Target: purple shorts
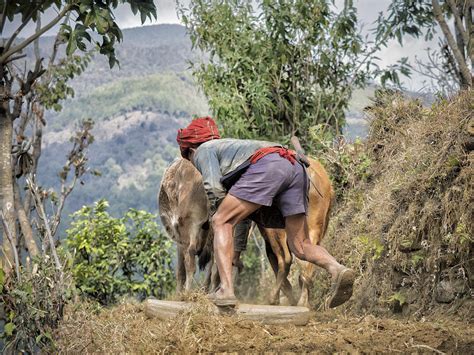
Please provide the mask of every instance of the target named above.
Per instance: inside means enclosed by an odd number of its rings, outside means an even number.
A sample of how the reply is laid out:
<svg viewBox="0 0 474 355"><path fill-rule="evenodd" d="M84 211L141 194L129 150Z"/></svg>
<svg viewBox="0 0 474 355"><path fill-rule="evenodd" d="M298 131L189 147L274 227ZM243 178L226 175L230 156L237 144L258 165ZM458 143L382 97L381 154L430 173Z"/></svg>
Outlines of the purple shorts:
<svg viewBox="0 0 474 355"><path fill-rule="evenodd" d="M282 157L277 153L273 153L265 156L253 164L251 164L229 191L230 194L243 200L273 208L277 208L283 217L299 214L307 212L307 202L308 180L305 170L300 163L296 162L294 164ZM276 228L281 228L285 225L280 222Z"/></svg>

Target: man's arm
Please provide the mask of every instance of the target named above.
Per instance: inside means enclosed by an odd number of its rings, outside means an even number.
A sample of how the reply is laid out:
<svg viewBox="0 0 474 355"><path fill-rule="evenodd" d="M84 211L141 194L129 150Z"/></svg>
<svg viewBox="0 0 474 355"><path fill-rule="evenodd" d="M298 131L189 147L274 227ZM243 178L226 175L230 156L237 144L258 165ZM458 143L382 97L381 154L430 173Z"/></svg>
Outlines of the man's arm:
<svg viewBox="0 0 474 355"><path fill-rule="evenodd" d="M210 203L211 213L212 214L216 211L219 204L226 194L226 191L220 181L222 175L218 158L215 150L203 147L202 149L198 149L194 157L194 166L201 172L203 179L204 187Z"/></svg>

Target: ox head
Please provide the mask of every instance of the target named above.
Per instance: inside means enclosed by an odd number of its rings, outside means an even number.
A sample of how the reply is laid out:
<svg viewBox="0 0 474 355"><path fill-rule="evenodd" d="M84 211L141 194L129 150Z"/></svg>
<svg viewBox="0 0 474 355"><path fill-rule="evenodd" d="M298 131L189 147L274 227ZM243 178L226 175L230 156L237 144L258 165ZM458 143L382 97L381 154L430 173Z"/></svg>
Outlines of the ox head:
<svg viewBox="0 0 474 355"><path fill-rule="evenodd" d="M184 159L180 159L175 162L165 171L159 193L158 200L161 220L169 236L181 247L186 249L190 252L200 256L200 260L199 264L201 265L201 255L206 248L212 248L212 238L209 220L209 211L208 200L204 188L201 175L193 165L188 161Z"/></svg>

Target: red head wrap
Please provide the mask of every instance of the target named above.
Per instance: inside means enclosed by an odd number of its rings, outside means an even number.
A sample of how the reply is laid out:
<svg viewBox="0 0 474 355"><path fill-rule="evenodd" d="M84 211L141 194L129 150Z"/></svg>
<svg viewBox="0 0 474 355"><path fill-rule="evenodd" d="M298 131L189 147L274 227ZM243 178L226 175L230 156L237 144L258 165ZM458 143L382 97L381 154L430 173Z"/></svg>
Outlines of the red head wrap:
<svg viewBox="0 0 474 355"><path fill-rule="evenodd" d="M217 126L215 122L212 118L208 116L194 119L186 128L180 129L178 131L177 137L177 141L180 147L182 156L185 156L188 149L196 144L203 143L215 139L219 139L220 137Z"/></svg>

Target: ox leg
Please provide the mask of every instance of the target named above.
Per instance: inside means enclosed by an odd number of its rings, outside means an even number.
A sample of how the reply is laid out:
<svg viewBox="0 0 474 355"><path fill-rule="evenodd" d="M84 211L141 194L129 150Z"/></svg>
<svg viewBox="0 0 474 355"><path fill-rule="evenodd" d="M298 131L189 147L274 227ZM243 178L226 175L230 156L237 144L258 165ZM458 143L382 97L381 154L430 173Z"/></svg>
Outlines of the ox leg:
<svg viewBox="0 0 474 355"><path fill-rule="evenodd" d="M211 284L212 278L212 267L213 263L212 260L210 261L206 267L206 270L204 282L204 289L206 293L210 291Z"/></svg>
<svg viewBox="0 0 474 355"><path fill-rule="evenodd" d="M217 264L214 262L213 261L211 268L211 292L213 292L217 290L220 284L220 278L219 273L217 268Z"/></svg>
<svg viewBox="0 0 474 355"><path fill-rule="evenodd" d="M195 258L195 248L191 245L186 252L185 255L186 278L185 287L185 289L188 293L191 289L195 271L196 267Z"/></svg>
<svg viewBox="0 0 474 355"><path fill-rule="evenodd" d="M301 262L302 266L302 270L299 277L299 282L301 289L301 294L297 304L299 306L310 307L309 301L310 297L310 289L312 288L313 282L312 282L315 270L315 266L308 262Z"/></svg>
<svg viewBox="0 0 474 355"><path fill-rule="evenodd" d="M185 254L184 248L179 246L178 245L177 252L177 268L176 272L177 282L177 293L178 293L182 292L185 284L186 278L185 258L184 254Z"/></svg>
<svg viewBox="0 0 474 355"><path fill-rule="evenodd" d="M276 283L271 295L271 304L278 305L280 302L280 290L284 292L282 293L287 297L290 304L295 306L296 300L294 297L292 288L291 284L287 278L290 270L291 262L291 258L289 264L282 254L277 256L273 255L274 263L270 262L274 271L276 278ZM270 261L270 256L267 255Z"/></svg>
<svg viewBox="0 0 474 355"><path fill-rule="evenodd" d="M273 270L276 278L276 282L270 297L270 303L276 305L280 303L280 291L281 289L292 305L297 304L293 294L291 285L287 278L288 276L291 264L291 255L286 244L286 237L284 232L278 232L274 230L270 231L260 228L260 232L264 237L266 245L266 253Z"/></svg>
<svg viewBox="0 0 474 355"><path fill-rule="evenodd" d="M270 243L266 240L265 239L266 249L266 253L271 266L274 272L277 281L271 292L270 297L269 303L272 305L278 305L279 303L279 297L280 289L278 286L278 269L279 265L277 256L276 256L271 247Z"/></svg>
<svg viewBox="0 0 474 355"><path fill-rule="evenodd" d="M288 251L288 257L283 250L282 253L278 258L278 271L276 277L276 287L278 290L276 294L279 302L279 290L283 290L283 294L287 297L290 304L295 306L297 302L293 294L293 290L291 284L288 279L288 277L291 265L291 255Z"/></svg>
<svg viewBox="0 0 474 355"><path fill-rule="evenodd" d="M288 299L291 305L293 306L297 304L297 300L295 298L293 294L293 289L291 284L288 279L288 277L290 270L292 262L292 256L286 243L286 238L285 236L284 245L284 259L283 257L284 262L283 277L282 275L283 280L281 286L281 288L283 292Z"/></svg>

